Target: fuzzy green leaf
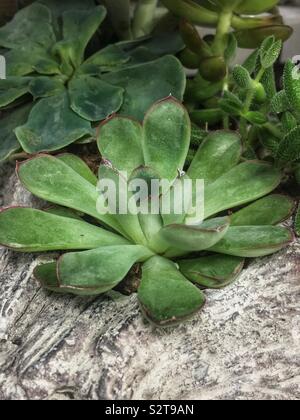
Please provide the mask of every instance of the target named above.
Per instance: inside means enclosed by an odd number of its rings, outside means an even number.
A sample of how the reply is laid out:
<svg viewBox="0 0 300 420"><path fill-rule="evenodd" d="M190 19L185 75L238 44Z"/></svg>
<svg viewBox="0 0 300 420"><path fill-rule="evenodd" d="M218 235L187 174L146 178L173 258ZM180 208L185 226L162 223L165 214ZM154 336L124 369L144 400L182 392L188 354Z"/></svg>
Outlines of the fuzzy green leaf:
<svg viewBox="0 0 300 420"><path fill-rule="evenodd" d="M295 128L286 135L280 144L277 153L277 158L283 161L289 162L293 162L298 160L299 158L300 160L300 126L298 126Z"/></svg>
<svg viewBox="0 0 300 420"><path fill-rule="evenodd" d="M238 65L236 65L233 70L232 72L232 76L234 80L235 83L242 89L251 89L253 81L248 71L245 67Z"/></svg>
<svg viewBox="0 0 300 420"><path fill-rule="evenodd" d="M267 226L243 226L239 227L230 227L224 238L213 247L210 250L218 253L242 257L249 257L249 258L265 256L275 253L289 245L294 239L292 232L288 229L283 227Z"/></svg>
<svg viewBox="0 0 300 420"><path fill-rule="evenodd" d="M102 79L107 82L125 89L124 102L120 112L123 115L130 116L142 121L146 112L154 102L170 95L182 101L185 88L186 79L184 70L179 61L174 56L166 56L152 62L131 67L103 75ZM154 76L149 79L149 74Z"/></svg>
<svg viewBox="0 0 300 420"><path fill-rule="evenodd" d="M62 92L64 93L40 100L33 108L30 114L27 124L16 129L16 135L24 150L28 153L37 153L43 151L53 151L62 148L91 133L91 126L89 122L84 120L74 113L70 108L70 104L67 92Z"/></svg>
<svg viewBox="0 0 300 420"><path fill-rule="evenodd" d="M138 291L138 296L143 313L149 321L160 327L166 327L177 324L193 315L202 308L205 302L205 297L202 292L189 282L178 270L175 264L170 261L160 257L154 257L144 264L141 284Z"/></svg>
<svg viewBox="0 0 300 420"><path fill-rule="evenodd" d="M133 265L139 261L145 261L153 255L148 249L142 246L128 245L104 247L88 251L64 254L58 262L57 272L60 286L64 288L69 289L71 293L78 290L84 292L88 295L98 294L103 293L115 287L128 273Z"/></svg>
<svg viewBox="0 0 300 420"><path fill-rule="evenodd" d="M249 203L260 198L273 191L279 184L282 178L282 173L277 169L268 164L261 162L246 162L239 165L207 187L205 193L205 212L206 218L225 210Z"/></svg>
<svg viewBox="0 0 300 420"><path fill-rule="evenodd" d="M266 38L263 42L260 49L260 59L262 67L266 69L273 66L279 57L282 47L282 41L280 40L276 41L275 36L271 36L271 37Z"/></svg>
<svg viewBox="0 0 300 420"><path fill-rule="evenodd" d="M289 110L291 107L286 93L284 89L276 94L275 95L271 101L270 105L271 107L272 112L276 113L278 114Z"/></svg>
<svg viewBox="0 0 300 420"><path fill-rule="evenodd" d="M103 246L124 245L129 243L122 237L109 232L103 229L89 224L85 222L52 214L29 208L11 208L0 212L0 243L17 251L28 252L63 250L77 250L98 248Z"/></svg>
<svg viewBox="0 0 300 420"><path fill-rule="evenodd" d="M172 181L177 177L179 171L183 169L186 157L190 146L191 128L190 120L187 112L183 106L173 98L169 98L154 105L148 112L144 121L144 131L142 145L146 165L152 168L165 179Z"/></svg>
<svg viewBox="0 0 300 420"><path fill-rule="evenodd" d="M289 196L277 195L271 195L261 199L245 208L235 213L231 217L231 226L256 226L275 225L289 218L292 214L295 207L295 202Z"/></svg>
<svg viewBox="0 0 300 420"><path fill-rule="evenodd" d="M117 87L107 83L97 78L86 75L73 77L69 85L69 91L71 107L76 114L90 121L98 121L103 120L120 109L123 102L123 95L124 91L123 88Z"/></svg>
<svg viewBox="0 0 300 420"><path fill-rule="evenodd" d="M220 289L234 282L242 271L244 264L244 260L238 257L223 255L213 255L211 256L203 257L195 259L185 260L179 261L180 270L184 276L194 283L202 287L212 289Z"/></svg>
<svg viewBox="0 0 300 420"><path fill-rule="evenodd" d="M296 128L298 124L297 120L293 115L291 112L287 111L282 115L281 121L282 127L285 133L287 134L291 131Z"/></svg>
<svg viewBox="0 0 300 420"><path fill-rule="evenodd" d="M116 168L120 171L127 171L129 177L132 171L144 163L142 147L142 140L143 132L142 125L137 121L128 118L117 116L115 116L105 122L99 127L97 142L99 150L103 158L108 159L112 164Z"/></svg>
<svg viewBox="0 0 300 420"><path fill-rule="evenodd" d="M299 71L297 67L293 63L290 59L285 65L283 82L284 80L284 87L290 106L291 111L299 118L300 116L300 80Z"/></svg>
<svg viewBox="0 0 300 420"><path fill-rule="evenodd" d="M266 116L262 113L257 111L249 111L243 115L245 119L247 119L251 124L256 125L262 125L266 123L268 121Z"/></svg>

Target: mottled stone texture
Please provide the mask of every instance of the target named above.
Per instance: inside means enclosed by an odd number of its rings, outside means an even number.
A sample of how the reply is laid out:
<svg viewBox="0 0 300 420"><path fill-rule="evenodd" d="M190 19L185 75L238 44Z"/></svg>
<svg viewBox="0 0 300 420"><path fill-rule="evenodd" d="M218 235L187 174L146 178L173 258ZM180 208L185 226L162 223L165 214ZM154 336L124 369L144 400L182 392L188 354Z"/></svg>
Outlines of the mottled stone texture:
<svg viewBox="0 0 300 420"><path fill-rule="evenodd" d="M221 291L208 291L208 302L204 310L188 323L169 331L155 331L142 320L135 296L125 297L113 292L98 298L86 299L53 295L40 289L31 274L37 262L36 257L14 253L0 248L0 399L211 399L282 399L291 400L300 398L300 244L296 243L288 249L276 255L253 262L235 284ZM32 198L17 184L14 176L6 177L11 168L0 168L0 186L5 195L0 197L1 206L13 203L29 204Z"/></svg>

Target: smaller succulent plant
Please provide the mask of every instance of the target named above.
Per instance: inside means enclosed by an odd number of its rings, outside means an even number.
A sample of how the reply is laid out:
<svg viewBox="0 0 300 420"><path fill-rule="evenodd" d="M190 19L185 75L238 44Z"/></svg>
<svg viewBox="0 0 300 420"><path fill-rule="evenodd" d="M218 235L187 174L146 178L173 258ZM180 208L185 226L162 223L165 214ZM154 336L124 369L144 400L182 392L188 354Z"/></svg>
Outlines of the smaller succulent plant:
<svg viewBox="0 0 300 420"><path fill-rule="evenodd" d="M138 297L144 316L157 326L164 327L176 324L197 312L205 302L204 288L220 288L234 281L242 270L246 258L265 256L278 251L293 241L293 234L288 228L276 225L287 218L293 210L294 202L288 197L271 193L281 182L282 172L267 162L251 161L241 162L242 145L238 133L230 131L211 132L201 145L186 174L182 172L190 145L191 125L187 112L179 102L170 97L155 104L147 113L143 125L134 120L118 116L111 117L100 126L98 144L103 160L99 168L99 180L108 179L116 183L124 171L131 174L130 180L141 179L150 182L157 177L171 181L171 198L173 185L188 176L190 180L205 179L205 191L204 222L192 225L187 223L187 214L175 211L176 199L167 213L161 208L160 214L123 213L118 206L115 214L99 212L99 195L97 178L85 163L76 156L66 154L55 156L39 155L18 165L17 173L24 186L35 195L57 205L44 211L27 208L15 208L3 209L0 214L0 243L7 247L23 252L68 251L55 261L37 266L34 275L45 288L55 292L82 295L98 295L116 287L136 263L142 266L141 282L138 288ZM158 197L150 196L150 203Z"/></svg>
<svg viewBox="0 0 300 420"><path fill-rule="evenodd" d="M0 28L0 47L4 48L3 54L7 64L7 78L0 81L0 109L4 111L9 110L0 121L0 161L6 159L21 148L27 153L49 152L61 149L77 141L84 142L95 139L95 125L116 111L142 120L147 109L155 101L171 93L178 99L182 99L185 87L185 73L179 61L172 54L183 47L179 36L174 40L173 35L164 35L157 40L151 38L111 44L100 43L102 50L90 48L91 42L106 18L107 13L104 6L96 6L93 0L60 2L53 0L41 0L19 11L10 22Z"/></svg>

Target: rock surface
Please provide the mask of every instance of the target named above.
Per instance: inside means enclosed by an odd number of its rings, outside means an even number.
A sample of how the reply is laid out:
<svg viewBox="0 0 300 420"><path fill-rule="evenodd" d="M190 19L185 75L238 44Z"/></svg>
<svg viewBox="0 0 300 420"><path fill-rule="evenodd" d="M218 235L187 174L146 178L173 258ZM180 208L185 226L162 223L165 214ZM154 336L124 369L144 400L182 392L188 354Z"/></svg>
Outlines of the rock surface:
<svg viewBox="0 0 300 420"><path fill-rule="evenodd" d="M43 291L32 278L32 271L37 262L37 256L18 254L0 247L0 399L179 399L202 400L233 399L294 400L300 398L300 242L279 254L253 262L234 285L220 291L208 291L208 305L191 321L173 330L163 331L154 330L142 320L135 296L125 297L113 292L99 298L85 299L68 296L59 296ZM32 197L19 186L10 166L0 167L0 205L19 204L26 205L32 203Z"/></svg>

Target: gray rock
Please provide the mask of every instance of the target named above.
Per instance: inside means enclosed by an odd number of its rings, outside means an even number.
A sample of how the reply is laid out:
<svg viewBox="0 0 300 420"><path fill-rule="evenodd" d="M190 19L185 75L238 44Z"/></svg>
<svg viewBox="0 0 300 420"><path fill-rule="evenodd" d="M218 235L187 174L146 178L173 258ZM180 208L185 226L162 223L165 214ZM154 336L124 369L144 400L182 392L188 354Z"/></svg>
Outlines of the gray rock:
<svg viewBox="0 0 300 420"><path fill-rule="evenodd" d="M299 305L300 287L300 242L273 256L255 261L246 269L235 284L221 291L208 291L208 304L193 320L175 329L169 330L155 330L142 320L135 295L126 298L115 292L96 298L85 299L68 296L59 296L43 291L32 277L32 270L40 259L32 255L18 254L0 247L0 399L53 399L57 400L74 399L197 399L204 400L231 399L294 400L300 398L300 309ZM21 188L14 175L8 178L7 174L11 169L6 167L0 179L4 196L0 197L1 205L18 204L26 205L32 203L32 197Z"/></svg>

